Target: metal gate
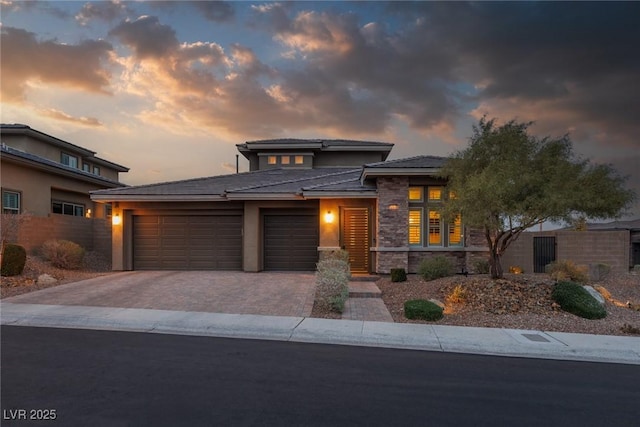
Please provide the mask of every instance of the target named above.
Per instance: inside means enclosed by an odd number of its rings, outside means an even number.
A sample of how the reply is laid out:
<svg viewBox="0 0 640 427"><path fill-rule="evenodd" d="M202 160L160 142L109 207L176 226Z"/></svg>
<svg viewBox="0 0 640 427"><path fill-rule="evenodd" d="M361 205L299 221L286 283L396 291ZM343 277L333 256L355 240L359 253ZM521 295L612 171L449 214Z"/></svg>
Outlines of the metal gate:
<svg viewBox="0 0 640 427"><path fill-rule="evenodd" d="M546 237L533 237L533 253L534 273L545 273L545 266L555 261L556 259L556 241L554 236Z"/></svg>

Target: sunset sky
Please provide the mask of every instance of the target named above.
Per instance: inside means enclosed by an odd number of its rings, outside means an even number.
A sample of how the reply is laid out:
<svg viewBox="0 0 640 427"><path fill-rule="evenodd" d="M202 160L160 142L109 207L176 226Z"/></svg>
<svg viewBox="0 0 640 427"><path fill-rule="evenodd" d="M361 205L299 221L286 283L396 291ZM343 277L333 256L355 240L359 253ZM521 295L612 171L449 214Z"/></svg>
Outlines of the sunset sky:
<svg viewBox="0 0 640 427"><path fill-rule="evenodd" d="M473 124L483 116L536 122L531 131L538 136L570 134L576 152L597 162L613 163L640 196L640 2L602 3L319 2L79 2L1 1L1 122L21 123L97 152L98 156L132 168L121 180L132 185L235 172L236 143L269 138L330 138L361 139L396 143L390 159L427 154L447 155L466 146ZM248 170L247 162L241 159L241 171ZM630 216L640 216L638 204Z"/></svg>

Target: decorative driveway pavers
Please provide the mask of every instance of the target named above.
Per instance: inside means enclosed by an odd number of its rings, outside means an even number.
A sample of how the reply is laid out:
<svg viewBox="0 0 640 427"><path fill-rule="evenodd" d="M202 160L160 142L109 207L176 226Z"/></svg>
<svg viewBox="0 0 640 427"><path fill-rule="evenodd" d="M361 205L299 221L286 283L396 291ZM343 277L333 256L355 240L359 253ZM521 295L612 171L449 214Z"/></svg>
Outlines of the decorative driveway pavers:
<svg viewBox="0 0 640 427"><path fill-rule="evenodd" d="M33 292L4 300L13 303L136 308L183 311L306 317L311 314L315 292L315 277L313 273L280 272L267 272L253 273L218 271L138 271L132 272L113 273L103 276Z"/></svg>

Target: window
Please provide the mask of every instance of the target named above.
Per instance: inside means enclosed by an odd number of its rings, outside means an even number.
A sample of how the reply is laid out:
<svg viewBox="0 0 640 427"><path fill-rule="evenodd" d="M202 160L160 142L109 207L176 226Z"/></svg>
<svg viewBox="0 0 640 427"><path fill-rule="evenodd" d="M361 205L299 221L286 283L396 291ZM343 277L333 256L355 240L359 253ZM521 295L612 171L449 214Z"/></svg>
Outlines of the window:
<svg viewBox="0 0 640 427"><path fill-rule="evenodd" d="M290 156L281 156L281 164L286 165L290 164Z"/></svg>
<svg viewBox="0 0 640 427"><path fill-rule="evenodd" d="M409 213L409 245L422 245L422 208L410 208Z"/></svg>
<svg viewBox="0 0 640 427"><path fill-rule="evenodd" d="M273 165L277 164L277 160L276 156L268 156L268 163L269 165Z"/></svg>
<svg viewBox="0 0 640 427"><path fill-rule="evenodd" d="M89 173L91 168L90 164L86 163L83 163L82 170L88 173Z"/></svg>
<svg viewBox="0 0 640 427"><path fill-rule="evenodd" d="M300 165L304 164L304 156L300 155L296 155L294 160L296 165Z"/></svg>
<svg viewBox="0 0 640 427"><path fill-rule="evenodd" d="M429 218L428 233L429 237L428 244L430 246L442 246L442 229L441 216L439 211L435 210L429 210Z"/></svg>
<svg viewBox="0 0 640 427"><path fill-rule="evenodd" d="M449 224L443 220L441 209L442 203L447 196L454 197L456 196L447 192L444 186L429 186L423 187L415 186L408 189L409 208L409 244L413 246L434 247L463 247L463 227L461 215L457 215Z"/></svg>
<svg viewBox="0 0 640 427"><path fill-rule="evenodd" d="M71 203L59 201L52 201L52 213L67 215L74 216L85 216L85 210L84 205L82 205Z"/></svg>
<svg viewBox="0 0 640 427"><path fill-rule="evenodd" d="M5 214L20 214L20 199L21 194L19 192L4 190L2 192L2 212Z"/></svg>
<svg viewBox="0 0 640 427"><path fill-rule="evenodd" d="M453 222L449 223L448 228L449 226L449 246L462 246L462 226L461 215L457 215Z"/></svg>
<svg viewBox="0 0 640 427"><path fill-rule="evenodd" d="M61 164L66 165L74 168L78 168L78 158L75 156L65 153L61 153Z"/></svg>
<svg viewBox="0 0 640 427"><path fill-rule="evenodd" d="M93 174L98 175L100 175L100 168L97 166L93 166Z"/></svg>
<svg viewBox="0 0 640 427"><path fill-rule="evenodd" d="M428 187L428 200L431 201L442 201L442 193L443 195L442 187L430 187L432 186Z"/></svg>
<svg viewBox="0 0 640 427"><path fill-rule="evenodd" d="M110 203L106 203L104 208L105 210L105 216L106 218L110 218L112 215L112 206Z"/></svg>
<svg viewBox="0 0 640 427"><path fill-rule="evenodd" d="M421 187L409 187L409 200L412 201L422 201L423 199L423 188Z"/></svg>

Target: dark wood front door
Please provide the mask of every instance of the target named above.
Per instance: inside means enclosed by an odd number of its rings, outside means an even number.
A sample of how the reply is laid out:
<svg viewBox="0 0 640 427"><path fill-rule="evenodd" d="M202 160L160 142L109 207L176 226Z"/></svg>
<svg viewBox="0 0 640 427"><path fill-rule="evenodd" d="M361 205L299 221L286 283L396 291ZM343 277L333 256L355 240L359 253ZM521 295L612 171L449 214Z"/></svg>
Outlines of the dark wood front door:
<svg viewBox="0 0 640 427"><path fill-rule="evenodd" d="M349 254L349 259L352 273L370 273L370 241L369 218L369 208L343 208L342 215L342 228L341 237L343 249L347 250Z"/></svg>

